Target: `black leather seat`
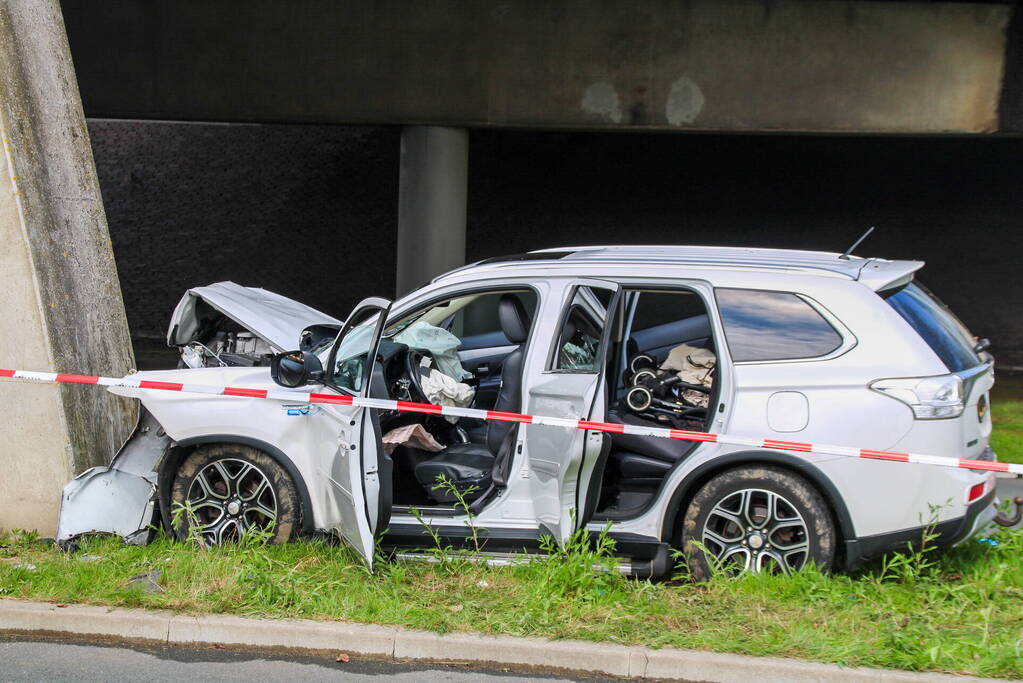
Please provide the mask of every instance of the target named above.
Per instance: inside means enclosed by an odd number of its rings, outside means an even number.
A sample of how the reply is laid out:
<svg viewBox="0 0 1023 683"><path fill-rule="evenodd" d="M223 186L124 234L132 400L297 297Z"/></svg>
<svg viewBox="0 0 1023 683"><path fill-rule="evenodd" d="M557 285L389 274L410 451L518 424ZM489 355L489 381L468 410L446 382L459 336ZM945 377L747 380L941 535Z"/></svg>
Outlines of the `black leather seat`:
<svg viewBox="0 0 1023 683"><path fill-rule="evenodd" d="M614 433L612 437L612 447L611 457L617 462L619 473L623 479L634 480L638 483L658 483L672 467L692 450L694 443L656 437ZM606 420L611 423L651 427L651 422L625 412L609 411Z"/></svg>
<svg viewBox="0 0 1023 683"><path fill-rule="evenodd" d="M417 480L431 498L440 502L454 502L455 498L450 492L434 488L440 474L453 482L460 492L476 485L477 489L466 498L470 500L486 491L494 480L495 459L502 445L515 423L487 421L484 443L466 443L453 445L417 465L413 471ZM519 297L507 293L499 300L499 317L502 330L509 341L519 346L506 356L501 365L501 384L494 411L517 412L521 409L522 364L525 350L524 345L530 330L530 318ZM502 481L500 472L497 481Z"/></svg>

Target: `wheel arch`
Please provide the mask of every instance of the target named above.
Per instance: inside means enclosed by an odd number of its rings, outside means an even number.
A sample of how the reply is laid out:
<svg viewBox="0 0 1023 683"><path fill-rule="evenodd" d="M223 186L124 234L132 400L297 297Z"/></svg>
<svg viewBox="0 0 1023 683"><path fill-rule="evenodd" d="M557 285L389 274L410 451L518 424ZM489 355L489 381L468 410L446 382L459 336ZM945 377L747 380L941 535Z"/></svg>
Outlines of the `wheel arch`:
<svg viewBox="0 0 1023 683"><path fill-rule="evenodd" d="M161 517L164 527L169 530L171 526L170 503L171 489L175 473L186 457L199 447L208 444L233 444L255 448L272 458L285 469L294 482L299 493L302 512L302 534L312 534L315 529L311 499L306 482L293 462L284 452L275 446L257 439L235 435L204 435L179 441L168 453L161 463L158 474L158 489Z"/></svg>
<svg viewBox="0 0 1023 683"><path fill-rule="evenodd" d="M804 477L818 489L835 518L839 535L839 548L844 543L855 542L856 536L851 516L839 491L830 478L812 463L792 455L777 452L745 451L710 460L696 467L672 492L662 524L661 539L675 545L674 533L690 501L699 489L715 475L738 466L755 465L774 466L789 470Z"/></svg>

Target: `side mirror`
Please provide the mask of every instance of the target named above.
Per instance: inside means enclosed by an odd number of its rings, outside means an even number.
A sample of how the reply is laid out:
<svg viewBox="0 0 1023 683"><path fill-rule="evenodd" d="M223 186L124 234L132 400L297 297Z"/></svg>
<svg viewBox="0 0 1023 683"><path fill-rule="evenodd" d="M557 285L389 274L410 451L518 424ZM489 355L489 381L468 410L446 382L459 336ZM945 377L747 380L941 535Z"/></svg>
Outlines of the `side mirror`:
<svg viewBox="0 0 1023 683"><path fill-rule="evenodd" d="M297 350L283 353L274 356L270 365L271 376L274 382L284 387L295 388L314 382L322 380L324 373L321 361L318 356L310 352Z"/></svg>

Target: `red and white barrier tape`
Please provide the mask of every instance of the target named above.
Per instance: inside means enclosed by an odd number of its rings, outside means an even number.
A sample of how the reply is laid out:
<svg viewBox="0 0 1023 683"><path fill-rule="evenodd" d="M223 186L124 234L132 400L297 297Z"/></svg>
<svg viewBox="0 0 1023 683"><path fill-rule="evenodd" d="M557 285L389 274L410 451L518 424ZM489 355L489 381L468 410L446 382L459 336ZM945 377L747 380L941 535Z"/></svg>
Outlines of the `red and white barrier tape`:
<svg viewBox="0 0 1023 683"><path fill-rule="evenodd" d="M378 409L553 426L570 429L577 429L733 445L774 450L790 451L873 460L879 460L1023 475L1023 465L968 459L956 459L938 456L766 439L756 439L720 434L553 417L456 407L413 402L354 397L342 395L191 384L124 378L116 378L0 369L0 377L55 383L70 383L218 395L297 402L346 405Z"/></svg>

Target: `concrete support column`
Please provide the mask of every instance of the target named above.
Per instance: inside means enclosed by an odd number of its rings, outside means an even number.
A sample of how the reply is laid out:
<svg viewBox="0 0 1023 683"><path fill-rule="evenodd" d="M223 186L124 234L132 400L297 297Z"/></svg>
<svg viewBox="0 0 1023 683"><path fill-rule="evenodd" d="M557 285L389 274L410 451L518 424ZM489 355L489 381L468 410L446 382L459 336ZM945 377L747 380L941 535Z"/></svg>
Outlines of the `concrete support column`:
<svg viewBox="0 0 1023 683"><path fill-rule="evenodd" d="M58 0L8 0L0 3L0 249L0 367L88 374L123 375L135 364L92 153ZM92 465L105 464L130 431L135 405L95 387L40 385L8 380L0 382L0 527L36 529L49 536L55 528L62 486L75 474Z"/></svg>
<svg viewBox="0 0 1023 683"><path fill-rule="evenodd" d="M465 264L468 148L468 133L466 129L431 126L410 126L404 128L401 136L397 262L397 295L403 295L437 275Z"/></svg>

